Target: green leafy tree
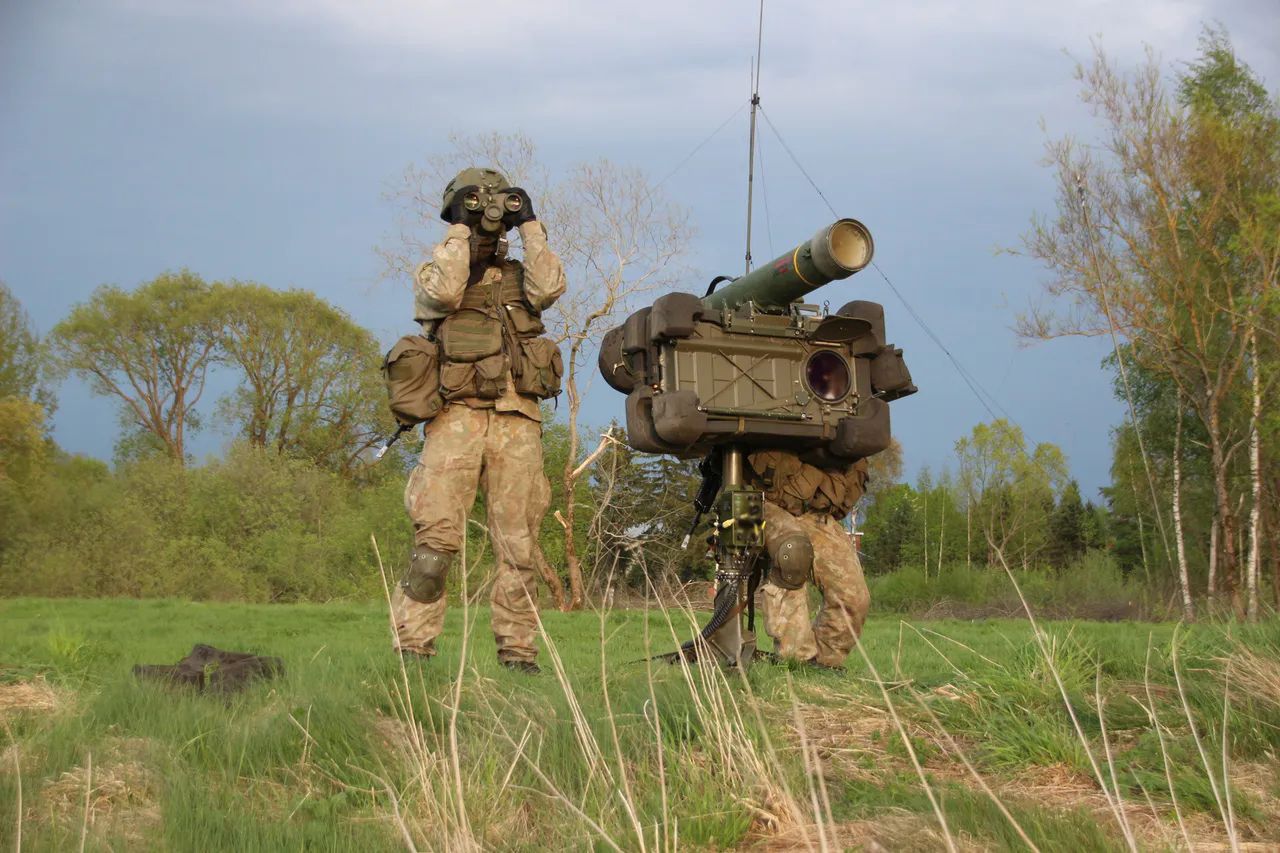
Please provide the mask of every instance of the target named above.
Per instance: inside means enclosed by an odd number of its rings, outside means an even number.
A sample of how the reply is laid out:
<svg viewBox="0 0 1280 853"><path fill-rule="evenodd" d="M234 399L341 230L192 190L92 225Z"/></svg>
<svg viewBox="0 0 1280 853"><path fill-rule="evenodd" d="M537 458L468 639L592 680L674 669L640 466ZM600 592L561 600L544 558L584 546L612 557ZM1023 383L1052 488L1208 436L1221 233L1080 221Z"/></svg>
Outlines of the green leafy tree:
<svg viewBox="0 0 1280 853"><path fill-rule="evenodd" d="M185 461L187 436L200 425L195 409L203 394L209 368L215 359L221 324L209 285L196 274L184 270L174 273L165 273L129 292L114 286L100 286L87 303L77 305L52 331L51 338L61 369L86 378L95 393L116 398L121 403L125 422L154 436L174 460Z"/></svg>
<svg viewBox="0 0 1280 853"><path fill-rule="evenodd" d="M1086 551L1106 549L1108 545L1108 538L1110 526L1108 514L1104 507L1096 505L1091 501L1087 501L1084 506L1084 515L1082 529L1084 546Z"/></svg>
<svg viewBox="0 0 1280 853"><path fill-rule="evenodd" d="M51 397L40 385L41 369L41 353L40 342L21 304L4 283L0 281L0 481L26 480L41 465L48 449L46 435Z"/></svg>
<svg viewBox="0 0 1280 853"><path fill-rule="evenodd" d="M970 436L958 440L955 447L959 465L959 481L973 514L973 520L989 547L988 562L995 563L997 549L1011 559L1016 556L1026 569L1041 555L1048 541L1048 520L1055 498L1067 480L1066 460L1061 450L1053 444L1043 443L1028 451L1021 429L1003 418L990 423L975 425Z"/></svg>
<svg viewBox="0 0 1280 853"><path fill-rule="evenodd" d="M921 558L921 501L913 488L909 484L899 483L882 489L869 509L863 524L863 544L864 568L868 574L883 574L902 568Z"/></svg>
<svg viewBox="0 0 1280 853"><path fill-rule="evenodd" d="M1235 604L1240 605L1240 530L1235 517L1243 490L1232 473L1249 447L1253 484L1260 484L1262 450L1251 451L1260 416L1275 393L1274 374L1263 364L1276 328L1272 308L1280 263L1280 116L1262 84L1236 56L1224 33L1209 29L1202 40L1200 56L1177 79L1172 91L1154 58L1130 73L1119 69L1101 52L1078 71L1083 97L1101 123L1100 144L1083 146L1069 137L1049 142L1049 160L1058 173L1059 199L1055 218L1036 221L1025 241L1028 252L1053 270L1048 292L1064 302L1021 318L1020 333L1039 340L1066 335L1111 335L1126 347L1118 348L1122 385L1130 385L1129 368L1148 371L1176 388L1180 406L1188 408L1205 433L1218 544L1211 560ZM1139 453L1152 512L1165 552L1172 549L1152 458ZM1253 485L1253 505L1260 506L1260 487ZM1144 442L1149 434L1139 424L1138 438Z"/></svg>
<svg viewBox="0 0 1280 853"><path fill-rule="evenodd" d="M1077 482L1073 479L1067 483L1049 520L1049 528L1048 558L1057 568L1065 568L1087 551L1087 537L1086 533L1087 515Z"/></svg>
<svg viewBox="0 0 1280 853"><path fill-rule="evenodd" d="M32 327L29 317L18 300L4 282L0 281L0 398L11 396L26 398L37 403L48 412L53 408L53 396L41 384L43 369L43 355L39 338Z"/></svg>
<svg viewBox="0 0 1280 853"><path fill-rule="evenodd" d="M223 359L244 375L237 389L222 402L222 411L251 444L284 455L310 459L326 469L349 475L356 470L361 455L393 427L383 404L385 396L378 382L379 346L373 335L342 312L306 290L278 291L256 283L216 284L212 295L221 323L217 338Z"/></svg>

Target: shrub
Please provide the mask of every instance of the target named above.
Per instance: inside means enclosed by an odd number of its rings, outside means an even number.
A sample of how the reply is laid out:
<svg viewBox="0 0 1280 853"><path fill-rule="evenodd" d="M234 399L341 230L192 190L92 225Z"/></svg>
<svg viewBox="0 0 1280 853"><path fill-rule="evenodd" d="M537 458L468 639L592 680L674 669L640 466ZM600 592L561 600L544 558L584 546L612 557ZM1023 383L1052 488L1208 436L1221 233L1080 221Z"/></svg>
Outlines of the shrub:
<svg viewBox="0 0 1280 853"><path fill-rule="evenodd" d="M916 566L868 579L873 609L877 611L975 618L989 616L1020 616L1024 611L1017 592L1002 568L993 567L968 567L954 564L927 575ZM1018 587L1035 614L1056 618L1120 619L1135 617L1152 611L1146 591L1135 582L1127 580L1111 556L1102 551L1090 551L1061 571L1041 568L1013 571Z"/></svg>

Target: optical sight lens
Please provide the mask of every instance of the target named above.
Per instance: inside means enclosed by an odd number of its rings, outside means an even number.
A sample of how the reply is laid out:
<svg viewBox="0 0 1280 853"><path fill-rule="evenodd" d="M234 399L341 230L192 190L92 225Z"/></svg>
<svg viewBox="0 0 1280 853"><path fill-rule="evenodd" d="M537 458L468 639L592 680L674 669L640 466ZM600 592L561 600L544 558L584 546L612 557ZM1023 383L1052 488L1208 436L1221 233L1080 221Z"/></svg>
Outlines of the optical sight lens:
<svg viewBox="0 0 1280 853"><path fill-rule="evenodd" d="M481 205L481 201L477 193L468 193L464 198L463 203L466 209L472 211L478 210Z"/></svg>
<svg viewBox="0 0 1280 853"><path fill-rule="evenodd" d="M504 203L505 209L509 212L516 212L522 207L522 199L517 195L511 194L506 196Z"/></svg>
<svg viewBox="0 0 1280 853"><path fill-rule="evenodd" d="M834 351L828 350L821 350L812 354L808 359L805 366L805 380L810 390L819 398L828 402L836 402L848 395L852 388L852 379L849 366L846 360Z"/></svg>

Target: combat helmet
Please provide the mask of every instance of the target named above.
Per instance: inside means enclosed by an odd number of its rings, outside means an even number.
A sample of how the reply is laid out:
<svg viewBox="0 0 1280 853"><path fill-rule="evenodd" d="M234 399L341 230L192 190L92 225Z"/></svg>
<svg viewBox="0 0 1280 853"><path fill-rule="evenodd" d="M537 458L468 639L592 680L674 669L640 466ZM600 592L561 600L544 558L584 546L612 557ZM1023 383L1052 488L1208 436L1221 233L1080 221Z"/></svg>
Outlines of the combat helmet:
<svg viewBox="0 0 1280 853"><path fill-rule="evenodd" d="M448 211L452 204L457 190L465 187L474 186L490 193L498 192L510 188L510 184L502 174L495 169L471 167L463 170L450 180L443 191L440 218L448 223Z"/></svg>

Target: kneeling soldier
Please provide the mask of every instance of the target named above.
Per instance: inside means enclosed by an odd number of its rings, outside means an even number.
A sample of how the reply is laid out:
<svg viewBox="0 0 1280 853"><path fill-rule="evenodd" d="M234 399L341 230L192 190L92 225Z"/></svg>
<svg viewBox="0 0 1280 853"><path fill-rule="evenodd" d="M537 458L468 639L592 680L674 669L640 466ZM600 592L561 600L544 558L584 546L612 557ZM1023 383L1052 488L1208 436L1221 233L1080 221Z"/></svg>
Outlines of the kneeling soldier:
<svg viewBox="0 0 1280 853"><path fill-rule="evenodd" d="M771 566L761 593L765 627L779 656L833 668L842 666L861 631L869 606L869 593L852 539L841 523L864 493L868 470L864 459L842 469L820 469L802 462L793 452L769 450L752 453L748 459L748 482L764 492L764 539ZM810 619L807 583L812 581L823 596L816 618Z"/></svg>

